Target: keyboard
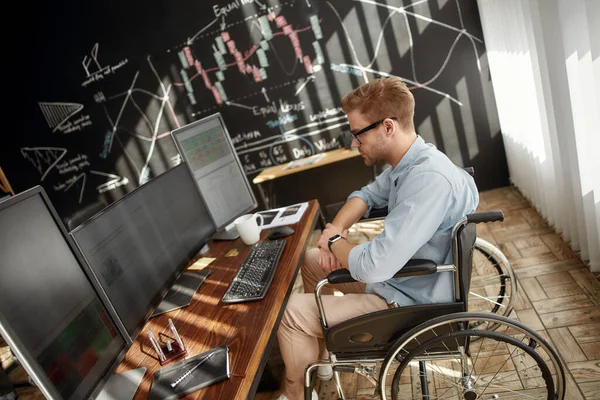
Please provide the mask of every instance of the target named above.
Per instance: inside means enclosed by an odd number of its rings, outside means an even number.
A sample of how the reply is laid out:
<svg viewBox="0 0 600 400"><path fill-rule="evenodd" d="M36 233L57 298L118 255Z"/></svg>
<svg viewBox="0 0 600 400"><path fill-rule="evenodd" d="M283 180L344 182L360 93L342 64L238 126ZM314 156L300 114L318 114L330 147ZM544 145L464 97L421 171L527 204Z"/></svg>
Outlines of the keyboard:
<svg viewBox="0 0 600 400"><path fill-rule="evenodd" d="M223 303L235 303L251 301L262 299L265 295L270 285L277 267L279 259L286 243L286 240L275 240L273 241L261 242L254 244L240 268L237 274L231 283L222 299Z"/></svg>

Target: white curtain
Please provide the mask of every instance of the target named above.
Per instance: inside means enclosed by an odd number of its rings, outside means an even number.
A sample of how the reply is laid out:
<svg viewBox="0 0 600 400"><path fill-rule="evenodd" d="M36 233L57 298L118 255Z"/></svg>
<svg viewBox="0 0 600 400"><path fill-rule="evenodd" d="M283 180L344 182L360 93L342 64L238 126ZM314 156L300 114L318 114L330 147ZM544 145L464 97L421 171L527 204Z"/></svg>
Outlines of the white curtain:
<svg viewBox="0 0 600 400"><path fill-rule="evenodd" d="M600 0L478 0L479 9L503 138L506 150L511 180L581 257L584 261L588 261L592 271L600 271Z"/></svg>

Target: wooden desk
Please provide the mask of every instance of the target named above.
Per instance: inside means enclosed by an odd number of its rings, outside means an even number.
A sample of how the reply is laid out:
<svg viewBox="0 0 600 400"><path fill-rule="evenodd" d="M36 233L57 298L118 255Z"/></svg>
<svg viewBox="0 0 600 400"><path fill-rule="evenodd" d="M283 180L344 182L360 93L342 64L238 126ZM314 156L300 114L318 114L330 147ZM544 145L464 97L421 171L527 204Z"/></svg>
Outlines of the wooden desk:
<svg viewBox="0 0 600 400"><path fill-rule="evenodd" d="M223 304L221 299L250 248L240 240L211 242L208 257L217 258L207 267L211 272L194 296L190 306L157 317L149 321L131 347L116 372L120 372L140 367L148 367L147 371L134 399L147 399L155 371L161 368L147 336L147 331L150 327L157 336L162 332L169 335L168 318L172 319L182 338L190 356L224 344L230 347L231 378L188 395L183 399L253 399L263 370L267 361L272 343L276 336L276 331L303 257L309 234L314 228L320 213L318 201L312 199L301 221L293 226L295 233L289 236L270 287L265 298L259 301L235 304ZM240 252L235 257L224 257L232 248ZM264 240L268 231L263 231L260 238Z"/></svg>
<svg viewBox="0 0 600 400"><path fill-rule="evenodd" d="M312 157L317 157L322 154L322 158L312 164L299 167L286 169L288 163L268 168L262 171L254 178L252 182L257 185L261 198L265 205L265 209L273 208L274 206L265 192L264 186L260 185L278 178L316 168L348 159L360 156L360 153L356 150L350 150L342 148L311 156Z"/></svg>
<svg viewBox="0 0 600 400"><path fill-rule="evenodd" d="M355 157L360 156L360 153L356 150L350 150L342 148L341 149L337 149L327 152L314 155L307 158L315 158L322 154L322 157L315 163L299 167L286 169L286 167L289 163L284 164L268 168L260 172L253 180L253 184L258 184L281 177L310 169L319 167L336 162Z"/></svg>

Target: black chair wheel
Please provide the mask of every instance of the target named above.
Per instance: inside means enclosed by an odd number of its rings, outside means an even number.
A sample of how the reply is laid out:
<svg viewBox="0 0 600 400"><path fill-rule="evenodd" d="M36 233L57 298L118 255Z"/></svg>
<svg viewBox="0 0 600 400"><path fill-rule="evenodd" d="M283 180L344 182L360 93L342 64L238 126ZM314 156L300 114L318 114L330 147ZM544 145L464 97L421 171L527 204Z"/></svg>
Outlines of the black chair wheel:
<svg viewBox="0 0 600 400"><path fill-rule="evenodd" d="M430 320L409 331L398 340L383 362L379 378L379 392L383 400L422 399L425 393L430 398L464 399L468 400L501 398L563 400L564 396L565 379L562 365L554 350L535 332L516 321L489 313L456 313ZM470 321L478 321L482 329L469 329ZM488 330L489 325L496 325L496 330Z"/></svg>

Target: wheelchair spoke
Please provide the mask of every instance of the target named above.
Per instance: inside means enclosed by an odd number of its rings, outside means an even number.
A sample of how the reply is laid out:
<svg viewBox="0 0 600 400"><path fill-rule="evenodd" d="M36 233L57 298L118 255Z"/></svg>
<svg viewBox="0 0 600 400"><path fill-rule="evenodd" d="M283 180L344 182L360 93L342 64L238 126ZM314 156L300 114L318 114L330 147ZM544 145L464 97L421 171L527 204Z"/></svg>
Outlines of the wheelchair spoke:
<svg viewBox="0 0 600 400"><path fill-rule="evenodd" d="M498 385L489 385L497 388L502 389L502 392L507 392L509 393L505 396L499 395L496 393L492 395L491 395L490 399L515 398L512 396L510 394L511 392L519 397L533 398L537 398L521 391L517 391Z"/></svg>
<svg viewBox="0 0 600 400"><path fill-rule="evenodd" d="M495 347L492 352L492 354L495 353L498 348L502 343L500 341L496 341L495 346ZM486 369L486 366L489 361L490 361L491 357L487 357L485 363L481 369L484 370ZM476 360L472 362L473 366L471 371L471 375L475 374L474 373L474 369L476 364ZM478 357L483 346L483 342L480 346L478 353Z"/></svg>
<svg viewBox="0 0 600 400"><path fill-rule="evenodd" d="M517 399L537 399L554 400L556 396L554 380L556 373L551 357L538 344L540 339L508 326L502 326L501 332L486 330L460 329L461 326L467 326L470 318L463 322L451 321L414 335L397 351L403 353L404 357L394 370L384 370L388 377L393 376L390 390L393 400L406 399ZM423 396L421 385L426 383L428 388L428 396ZM482 326L486 326L494 321L483 321ZM416 361L423 363L424 368L420 368Z"/></svg>
<svg viewBox="0 0 600 400"><path fill-rule="evenodd" d="M506 306L501 303L491 300L494 299L504 299L510 297L508 296L495 296L485 297L473 292L468 292L472 295L479 298L484 300L490 303L498 305L500 307L506 308Z"/></svg>
<svg viewBox="0 0 600 400"><path fill-rule="evenodd" d="M454 388L452 387L450 387L437 398L444 399L446 394L450 392L450 395L453 395L454 393L450 391ZM458 385L454 386L461 389L462 389L462 387Z"/></svg>
<svg viewBox="0 0 600 400"><path fill-rule="evenodd" d="M493 379L498 376L498 374L507 363L509 360L509 358L506 358L501 364L500 368L498 368L496 372L490 380L490 381L483 390L482 393L484 393L489 386ZM510 354L510 358L512 361L512 356L518 349L516 346L515 348ZM494 368L498 364L490 366L490 368ZM489 357L485 364L491 359ZM479 378L475 381L475 385L476 384ZM497 342L498 345L501 342Z"/></svg>
<svg viewBox="0 0 600 400"><path fill-rule="evenodd" d="M510 279L510 276L502 273L495 276L486 277L482 278L479 279L479 282L483 282L494 281L498 280L498 278L501 278Z"/></svg>

